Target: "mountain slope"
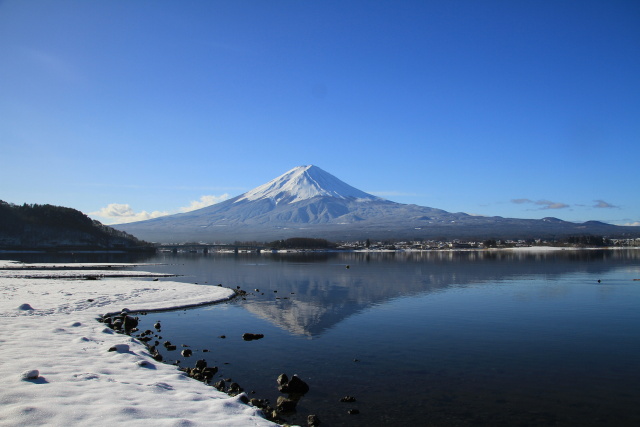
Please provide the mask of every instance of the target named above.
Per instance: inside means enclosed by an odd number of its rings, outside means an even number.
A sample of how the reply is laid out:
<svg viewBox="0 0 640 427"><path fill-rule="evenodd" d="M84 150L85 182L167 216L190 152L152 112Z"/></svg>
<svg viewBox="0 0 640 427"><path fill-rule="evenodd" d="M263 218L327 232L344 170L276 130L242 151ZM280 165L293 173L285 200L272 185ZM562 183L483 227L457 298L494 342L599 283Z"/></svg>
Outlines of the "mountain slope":
<svg viewBox="0 0 640 427"><path fill-rule="evenodd" d="M462 213L451 213L439 209L397 203L382 199L357 189L315 166L299 166L266 183L232 199L194 211L133 223L113 226L147 240L162 242L202 241L206 242L265 241L295 237L314 237L336 240L392 239L466 238L509 238L554 237L568 235L599 234L612 236L637 231L631 227L619 227L594 221L578 224L551 218L539 220L473 216Z"/></svg>
<svg viewBox="0 0 640 427"><path fill-rule="evenodd" d="M37 249L72 249L95 250L99 249L136 250L152 250L148 244L137 239L133 236L103 225L97 221L91 219L81 212L74 209L60 206L31 204L15 205L0 200L0 248L16 250Z"/></svg>

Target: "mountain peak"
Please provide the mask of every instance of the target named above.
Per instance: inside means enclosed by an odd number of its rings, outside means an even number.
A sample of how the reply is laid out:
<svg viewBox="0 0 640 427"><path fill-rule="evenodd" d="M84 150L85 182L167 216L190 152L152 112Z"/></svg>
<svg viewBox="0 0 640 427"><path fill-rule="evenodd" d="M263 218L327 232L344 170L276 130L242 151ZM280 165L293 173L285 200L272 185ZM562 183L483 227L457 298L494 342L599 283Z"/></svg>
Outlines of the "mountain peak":
<svg viewBox="0 0 640 427"><path fill-rule="evenodd" d="M314 165L305 165L296 167L274 179L241 195L236 202L245 201L254 201L260 199L271 199L277 204L289 204L319 196L343 199L372 200L381 200L381 199L350 186L329 173Z"/></svg>

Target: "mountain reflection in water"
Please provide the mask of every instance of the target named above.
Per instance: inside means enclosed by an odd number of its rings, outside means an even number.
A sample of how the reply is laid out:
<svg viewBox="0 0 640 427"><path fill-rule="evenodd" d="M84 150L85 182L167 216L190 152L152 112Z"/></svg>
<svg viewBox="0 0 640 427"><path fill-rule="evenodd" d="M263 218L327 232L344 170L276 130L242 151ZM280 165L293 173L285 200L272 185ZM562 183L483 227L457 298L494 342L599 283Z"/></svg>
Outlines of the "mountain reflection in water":
<svg viewBox="0 0 640 427"><path fill-rule="evenodd" d="M180 280L200 283L219 284L233 288L239 287L253 295L241 304L248 311L294 334L316 337L345 319L371 306L380 305L395 298L408 297L442 291L452 287L464 287L468 285L539 277L552 281L557 276L580 272L598 275L639 258L640 251L596 250L544 252L504 251L371 252L259 254L184 254L161 257L154 260L165 262L170 265L152 268L184 275Z"/></svg>

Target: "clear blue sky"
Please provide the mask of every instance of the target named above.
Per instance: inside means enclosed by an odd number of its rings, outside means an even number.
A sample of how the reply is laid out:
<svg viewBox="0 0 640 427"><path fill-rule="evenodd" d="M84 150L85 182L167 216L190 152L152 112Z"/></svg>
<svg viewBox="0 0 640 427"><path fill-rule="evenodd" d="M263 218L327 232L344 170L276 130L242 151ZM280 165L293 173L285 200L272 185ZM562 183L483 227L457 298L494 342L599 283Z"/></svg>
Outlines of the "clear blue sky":
<svg viewBox="0 0 640 427"><path fill-rule="evenodd" d="M162 213L172 213L243 193L299 165L314 164L360 189L395 201L470 213L525 218L553 216L572 221L600 220L616 224L640 224L640 1L476 1L302 1L128 1L0 0L0 199L13 203L47 203L73 207L107 223Z"/></svg>

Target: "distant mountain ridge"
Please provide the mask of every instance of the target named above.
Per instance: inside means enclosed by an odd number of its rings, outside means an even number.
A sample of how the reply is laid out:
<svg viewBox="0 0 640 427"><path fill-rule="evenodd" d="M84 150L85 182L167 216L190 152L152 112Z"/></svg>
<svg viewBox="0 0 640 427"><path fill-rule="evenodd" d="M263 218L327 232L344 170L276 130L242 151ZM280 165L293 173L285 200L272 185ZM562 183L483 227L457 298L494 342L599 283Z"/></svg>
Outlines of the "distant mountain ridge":
<svg viewBox="0 0 640 427"><path fill-rule="evenodd" d="M621 236L640 233L638 228L616 226L594 221L579 224L552 218L537 220L476 216L460 213L451 213L440 209L397 203L374 196L347 184L317 166L309 165L297 167L270 181L232 199L194 211L162 217L144 221L112 226L146 240L164 243L194 241L212 242L269 241L294 237L314 237L337 241L373 239L493 238L542 238L590 234L594 235Z"/></svg>

